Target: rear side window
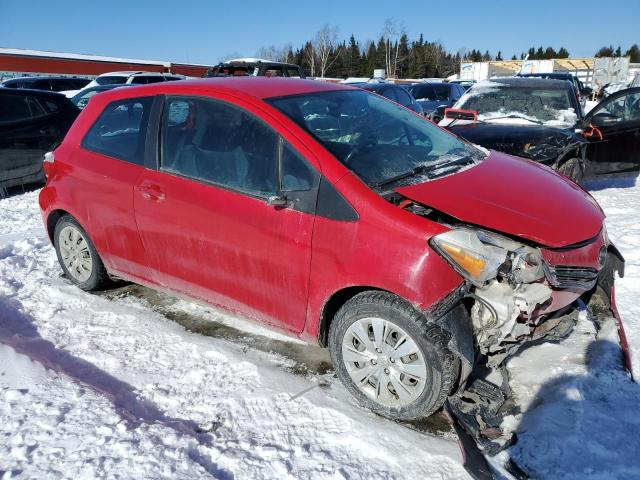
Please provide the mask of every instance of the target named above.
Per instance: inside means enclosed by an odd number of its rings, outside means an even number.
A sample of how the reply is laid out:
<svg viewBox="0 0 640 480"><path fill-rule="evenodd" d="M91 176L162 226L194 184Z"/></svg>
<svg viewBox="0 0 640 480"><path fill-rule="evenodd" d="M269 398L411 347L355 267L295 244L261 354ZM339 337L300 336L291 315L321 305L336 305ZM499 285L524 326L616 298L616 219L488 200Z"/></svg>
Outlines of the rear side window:
<svg viewBox="0 0 640 480"><path fill-rule="evenodd" d="M97 77L95 80L98 85L109 85L125 83L127 82L127 76L106 76L102 77Z"/></svg>
<svg viewBox="0 0 640 480"><path fill-rule="evenodd" d="M137 77L133 77L131 83L136 84L142 84L159 83L164 81L164 77L160 76L135 76Z"/></svg>
<svg viewBox="0 0 640 480"><path fill-rule="evenodd" d="M0 123L14 122L26 119L31 116L29 106L25 100L26 97L10 95L4 95L0 94Z"/></svg>
<svg viewBox="0 0 640 480"><path fill-rule="evenodd" d="M139 165L144 165L144 147L147 124L153 96L115 101L108 105L85 136L81 145L86 149L115 158Z"/></svg>
<svg viewBox="0 0 640 480"><path fill-rule="evenodd" d="M0 123L15 122L25 120L34 117L45 115L46 113L42 106L35 97L29 96L0 95Z"/></svg>

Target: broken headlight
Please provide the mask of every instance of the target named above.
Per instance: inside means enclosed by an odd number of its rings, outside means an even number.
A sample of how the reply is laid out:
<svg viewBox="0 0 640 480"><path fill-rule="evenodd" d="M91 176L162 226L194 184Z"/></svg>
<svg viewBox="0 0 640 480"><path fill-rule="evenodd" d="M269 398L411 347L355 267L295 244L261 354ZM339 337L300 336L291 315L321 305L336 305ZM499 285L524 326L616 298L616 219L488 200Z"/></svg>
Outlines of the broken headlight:
<svg viewBox="0 0 640 480"><path fill-rule="evenodd" d="M513 283L528 283L542 278L543 274L540 254L538 250L500 235L487 231L465 227L460 227L435 236L430 241L431 246L452 265L454 269L474 284L479 287L500 274Z"/></svg>

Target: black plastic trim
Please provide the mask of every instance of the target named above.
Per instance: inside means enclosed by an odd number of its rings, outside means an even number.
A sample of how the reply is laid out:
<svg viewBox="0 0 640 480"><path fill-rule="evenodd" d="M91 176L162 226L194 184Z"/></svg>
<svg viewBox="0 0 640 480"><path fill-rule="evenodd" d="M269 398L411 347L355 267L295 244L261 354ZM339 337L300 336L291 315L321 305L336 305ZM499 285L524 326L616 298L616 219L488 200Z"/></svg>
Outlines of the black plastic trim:
<svg viewBox="0 0 640 480"><path fill-rule="evenodd" d="M350 222L359 220L359 216L357 212L331 184L326 178L321 177L317 200L316 215L324 217L329 219L341 221L348 221Z"/></svg>

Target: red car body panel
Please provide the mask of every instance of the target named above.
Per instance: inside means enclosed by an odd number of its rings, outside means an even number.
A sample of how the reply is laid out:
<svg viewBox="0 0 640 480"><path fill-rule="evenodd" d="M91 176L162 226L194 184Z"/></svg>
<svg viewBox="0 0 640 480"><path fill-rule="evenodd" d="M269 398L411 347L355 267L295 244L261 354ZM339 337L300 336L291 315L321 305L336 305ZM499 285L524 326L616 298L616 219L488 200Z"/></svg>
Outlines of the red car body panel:
<svg viewBox="0 0 640 480"><path fill-rule="evenodd" d="M399 193L415 201L446 213L461 221L521 237L548 247L565 247L594 237L601 231L604 214L590 195L577 185L549 168L534 162L492 151L489 157L479 164L460 173L420 184L399 188Z"/></svg>
<svg viewBox="0 0 640 480"><path fill-rule="evenodd" d="M107 268L113 274L140 283L184 295L235 311L311 341L317 341L323 308L331 296L344 288L365 286L395 292L421 309L433 305L462 283L462 278L438 255L428 247L428 238L448 229L393 206L373 192L332 156L306 132L282 114L257 98L279 82L275 79L258 80L252 94L227 88L225 78L201 82L176 82L96 95L71 129L63 144L56 151L55 165L50 167L48 181L39 198L45 221L53 210L63 210L74 216L88 232ZM81 139L107 104L116 99L131 98L161 93L210 97L227 101L244 108L265 121L281 135L345 197L358 213L359 220L352 222L335 220L287 209L274 209L261 199L113 159L79 147ZM340 88L318 82L294 82L294 94ZM289 94L290 90L276 89L278 93ZM154 190L163 197L159 202Z"/></svg>
<svg viewBox="0 0 640 480"><path fill-rule="evenodd" d="M322 82L257 78L219 78L207 80L173 82L110 91L93 96L55 153L55 163L48 168L47 184L39 197L45 223L53 211L66 211L76 218L88 233L109 271L117 276L215 304L239 312L310 341L318 340L323 309L333 294L349 287L369 287L393 292L423 310L435 304L463 283L462 277L428 245L429 238L449 228L392 205L368 187L298 125L266 103L261 98L348 88ZM221 99L245 109L269 124L339 192L359 215L357 221L341 221L288 209L277 209L258 198L114 159L81 148L80 141L106 105L115 100L162 94L191 95ZM463 172L423 184L399 189L403 195L469 222L527 238L552 248L595 237L601 227L603 215L587 194L578 187L532 162L523 162L494 152L482 163Z"/></svg>

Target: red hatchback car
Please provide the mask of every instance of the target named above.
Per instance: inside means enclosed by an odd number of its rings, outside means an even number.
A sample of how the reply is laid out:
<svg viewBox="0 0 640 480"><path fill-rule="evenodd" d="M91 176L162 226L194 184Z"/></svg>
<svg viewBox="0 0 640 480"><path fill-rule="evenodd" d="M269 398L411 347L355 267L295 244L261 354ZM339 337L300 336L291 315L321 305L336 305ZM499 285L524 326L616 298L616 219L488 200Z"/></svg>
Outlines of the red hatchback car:
<svg viewBox="0 0 640 480"><path fill-rule="evenodd" d="M584 190L563 176L533 162L479 149L397 104L360 89L309 80L246 78L219 78L118 89L92 97L60 146L46 157L47 182L39 197L43 218L66 277L85 291L101 288L112 278L125 279L229 309L330 349L336 372L349 391L364 405L390 418L411 419L432 414L453 394L463 390L477 364L498 368L523 342L568 331L575 321L576 301L600 289L611 297L614 269L622 273L623 260L607 238L602 210Z"/></svg>

